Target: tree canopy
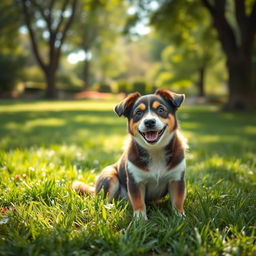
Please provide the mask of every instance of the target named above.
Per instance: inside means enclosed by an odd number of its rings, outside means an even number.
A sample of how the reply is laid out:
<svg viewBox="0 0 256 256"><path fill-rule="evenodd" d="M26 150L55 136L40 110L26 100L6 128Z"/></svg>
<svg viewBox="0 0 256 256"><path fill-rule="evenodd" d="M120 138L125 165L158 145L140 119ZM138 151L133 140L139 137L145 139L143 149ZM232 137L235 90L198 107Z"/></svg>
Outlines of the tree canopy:
<svg viewBox="0 0 256 256"><path fill-rule="evenodd" d="M16 65L11 55L23 57L27 54L30 72L37 69L33 65L37 65L44 75L46 92L47 97L56 97L58 89L76 87L76 90L100 89L102 85L115 92L120 91L119 87L128 92L144 83L143 87L149 91L157 87L164 87L202 96L217 92L228 96L228 109L254 108L256 100L255 50L256 46L255 38L256 30L256 0L250 0L144 0L131 0L127 1L115 0L48 0L44 1L34 0L16 0L12 2L5 0L0 2L0 9L3 14L0 18L1 22L0 28L1 34L0 44L2 48L1 56L3 65L9 59L25 76L27 80L33 80L40 75L27 75L28 66L24 72ZM74 65L68 60L71 54L79 56ZM9 84L17 84L19 80L15 79ZM34 57L36 62L31 61L31 52ZM64 83L65 87L59 87L59 83ZM29 38L31 45L26 44ZM18 77L18 72L12 76Z"/></svg>

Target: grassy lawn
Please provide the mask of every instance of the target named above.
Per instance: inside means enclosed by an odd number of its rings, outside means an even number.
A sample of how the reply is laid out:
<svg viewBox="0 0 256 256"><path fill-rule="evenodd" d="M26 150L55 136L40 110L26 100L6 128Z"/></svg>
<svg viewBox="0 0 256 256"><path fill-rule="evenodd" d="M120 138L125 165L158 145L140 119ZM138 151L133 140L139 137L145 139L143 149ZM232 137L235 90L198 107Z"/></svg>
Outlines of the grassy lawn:
<svg viewBox="0 0 256 256"><path fill-rule="evenodd" d="M82 197L74 193L70 187L72 180L79 179L92 184L95 176L105 166L117 160L122 151L122 147L126 134L126 120L117 117L112 110L116 102L110 101L31 102L11 101L0 101L0 255L183 255L256 255L256 113L220 113L215 106L185 106L180 109L179 118L183 132L188 137L190 148L187 153L187 198L185 204L187 218L181 219L173 214L168 199L158 204L148 205L149 222L132 220L132 208L126 201L120 201L110 205L102 199L102 195L91 197Z"/></svg>

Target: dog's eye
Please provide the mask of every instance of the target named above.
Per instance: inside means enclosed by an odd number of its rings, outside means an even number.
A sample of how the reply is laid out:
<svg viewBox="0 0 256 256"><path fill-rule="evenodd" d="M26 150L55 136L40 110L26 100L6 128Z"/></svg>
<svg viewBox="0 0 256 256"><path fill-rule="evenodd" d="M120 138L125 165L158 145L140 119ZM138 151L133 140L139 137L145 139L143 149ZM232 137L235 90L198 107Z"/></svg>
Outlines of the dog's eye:
<svg viewBox="0 0 256 256"><path fill-rule="evenodd" d="M157 109L158 113L164 113L165 111L165 109L161 106Z"/></svg>
<svg viewBox="0 0 256 256"><path fill-rule="evenodd" d="M136 116L140 116L144 113L140 110L136 110L135 114Z"/></svg>

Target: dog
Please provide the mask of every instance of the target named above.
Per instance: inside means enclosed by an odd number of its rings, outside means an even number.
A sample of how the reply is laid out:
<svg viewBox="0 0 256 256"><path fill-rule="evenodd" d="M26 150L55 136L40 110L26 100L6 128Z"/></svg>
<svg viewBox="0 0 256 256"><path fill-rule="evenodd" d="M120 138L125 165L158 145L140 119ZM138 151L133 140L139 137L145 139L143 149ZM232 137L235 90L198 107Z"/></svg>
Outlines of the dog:
<svg viewBox="0 0 256 256"><path fill-rule="evenodd" d="M151 201L158 201L164 197L169 193L172 206L179 215L184 215L184 202L186 194L184 177L186 166L185 157L186 141L178 128L178 124L176 116L176 112L185 99L185 95L176 93L163 89L158 89L155 94L151 94L142 96L137 92L130 94L115 107L115 111L119 117L123 116L127 118L128 122L129 140L126 148L119 160L114 164L105 168L97 178L95 188L78 181L73 182L73 189L78 192L83 193L98 193L103 189L105 195L110 203L113 199L124 198L129 199L133 209L133 215L136 217L142 217L147 221L146 202Z"/></svg>

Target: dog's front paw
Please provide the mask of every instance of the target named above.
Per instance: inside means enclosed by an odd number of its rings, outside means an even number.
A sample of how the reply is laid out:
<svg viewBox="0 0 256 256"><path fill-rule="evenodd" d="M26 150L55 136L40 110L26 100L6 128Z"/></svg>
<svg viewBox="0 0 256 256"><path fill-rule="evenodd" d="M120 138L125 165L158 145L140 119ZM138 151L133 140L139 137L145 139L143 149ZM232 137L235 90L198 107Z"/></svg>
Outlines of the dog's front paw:
<svg viewBox="0 0 256 256"><path fill-rule="evenodd" d="M181 218L185 218L186 216L185 212L183 212L185 211L181 212L175 209L174 212L175 215Z"/></svg>
<svg viewBox="0 0 256 256"><path fill-rule="evenodd" d="M144 220L148 220L148 218L146 212L147 211L134 211L133 215L135 219L136 218L137 219L144 218Z"/></svg>

